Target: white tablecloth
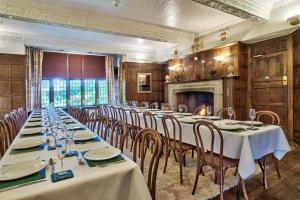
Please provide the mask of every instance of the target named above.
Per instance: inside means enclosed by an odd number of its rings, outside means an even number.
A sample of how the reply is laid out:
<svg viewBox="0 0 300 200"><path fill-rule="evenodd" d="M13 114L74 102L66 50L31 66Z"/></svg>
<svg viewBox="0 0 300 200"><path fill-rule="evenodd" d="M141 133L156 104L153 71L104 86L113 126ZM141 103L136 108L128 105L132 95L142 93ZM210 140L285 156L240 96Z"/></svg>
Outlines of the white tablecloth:
<svg viewBox="0 0 300 200"><path fill-rule="evenodd" d="M280 126L269 125L271 126L260 127L259 130L248 130L240 133L232 132L222 131L224 140L224 148L223 150L224 156L234 159L240 159L238 170L239 174L244 180L254 173L256 169L255 159L261 158L263 156L271 153L280 160L290 149L288 142L284 133ZM189 144L195 145L195 137L193 131L193 124L181 123L182 131L182 141ZM203 141L206 148L209 149L210 147L210 134L207 129L203 128L201 132ZM159 133L164 134L161 118L157 118L157 128ZM214 137L216 138L214 149L215 152L219 152L215 150L219 148L219 142L217 139L219 137ZM145 125L142 112L140 113L141 127L145 127ZM132 123L131 122L129 111L126 111L127 115L128 123ZM222 120L221 121L217 121L213 122L217 125L219 123L225 123L227 120Z"/></svg>
<svg viewBox="0 0 300 200"><path fill-rule="evenodd" d="M138 165L129 159L125 162L112 165L103 168L97 167L90 167L87 165L79 165L76 157L64 158L64 169L71 169L74 174L74 178L68 179L60 182L52 183L50 177L50 169L46 171L47 175L46 174L47 181L34 184L3 192L0 193L0 199L3 200L19 199L26 200L55 200L59 199L66 200L129 200L150 200L151 198L147 185ZM9 154L11 147L0 161L0 165L35 159L37 158L47 160L51 157L55 158L57 162L56 167L56 171L60 171L60 161L57 157L57 150L49 151L45 149L40 151L25 153L14 155ZM108 145L108 144L103 141L83 144L74 144L68 149L87 150L97 148ZM24 139L17 136L14 142Z"/></svg>

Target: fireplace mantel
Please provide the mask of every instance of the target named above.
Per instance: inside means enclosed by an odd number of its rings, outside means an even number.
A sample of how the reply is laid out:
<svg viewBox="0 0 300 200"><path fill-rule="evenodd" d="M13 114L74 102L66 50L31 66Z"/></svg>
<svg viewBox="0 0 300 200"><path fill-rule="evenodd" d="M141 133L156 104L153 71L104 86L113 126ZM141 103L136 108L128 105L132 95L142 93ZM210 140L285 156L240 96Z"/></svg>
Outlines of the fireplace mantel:
<svg viewBox="0 0 300 200"><path fill-rule="evenodd" d="M176 94L182 92L190 92L194 91L205 92L210 92L214 94L214 110L215 112L223 108L223 81L221 80L211 80L207 81L189 82L182 83L170 84L168 84L168 103L177 105L177 103Z"/></svg>

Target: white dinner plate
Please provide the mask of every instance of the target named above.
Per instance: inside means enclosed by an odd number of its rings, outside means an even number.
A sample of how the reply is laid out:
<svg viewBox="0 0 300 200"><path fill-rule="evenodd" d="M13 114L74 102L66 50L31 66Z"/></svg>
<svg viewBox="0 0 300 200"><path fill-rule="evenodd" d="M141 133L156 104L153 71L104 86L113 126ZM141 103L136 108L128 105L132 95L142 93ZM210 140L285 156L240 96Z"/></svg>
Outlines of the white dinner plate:
<svg viewBox="0 0 300 200"><path fill-rule="evenodd" d="M22 135L29 135L34 134L45 131L45 128L27 128L29 129L24 129L19 133Z"/></svg>
<svg viewBox="0 0 300 200"><path fill-rule="evenodd" d="M121 150L113 147L102 147L104 148L99 148L89 151L84 154L84 157L89 160L106 160L119 156L121 154Z"/></svg>
<svg viewBox="0 0 300 200"><path fill-rule="evenodd" d="M12 149L20 150L21 149L25 149L29 148L36 147L44 143L44 140L40 138L32 138L30 139L23 139L17 142L13 145Z"/></svg>
<svg viewBox="0 0 300 200"><path fill-rule="evenodd" d="M186 116L192 116L194 114L192 113L178 113L179 115Z"/></svg>
<svg viewBox="0 0 300 200"><path fill-rule="evenodd" d="M73 140L81 141L86 140L90 140L96 138L98 135L89 131L85 130L81 131L77 131L74 133Z"/></svg>
<svg viewBox="0 0 300 200"><path fill-rule="evenodd" d="M174 113L174 111L166 110L164 111L160 111L158 112L165 113Z"/></svg>
<svg viewBox="0 0 300 200"><path fill-rule="evenodd" d="M45 163L38 160L29 160L31 161L26 161L8 165L0 167L0 181L7 181L16 179L20 178L36 173L42 169L45 168L46 164Z"/></svg>
<svg viewBox="0 0 300 200"><path fill-rule="evenodd" d="M233 130L237 130L241 128L240 126L236 125L221 124L217 126L219 127L218 128L222 130L230 131Z"/></svg>
<svg viewBox="0 0 300 200"><path fill-rule="evenodd" d="M222 118L219 116L203 116L203 118L211 120L219 120Z"/></svg>
<svg viewBox="0 0 300 200"><path fill-rule="evenodd" d="M263 122L257 121L253 121L253 125L256 126L263 125ZM252 125L252 121L242 121L241 123L248 125Z"/></svg>
<svg viewBox="0 0 300 200"><path fill-rule="evenodd" d="M180 122L187 123L193 123L197 121L198 120L192 119L188 118L190 119L179 119Z"/></svg>
<svg viewBox="0 0 300 200"><path fill-rule="evenodd" d="M41 122L29 122L25 124L26 127L35 126L39 126L44 124Z"/></svg>

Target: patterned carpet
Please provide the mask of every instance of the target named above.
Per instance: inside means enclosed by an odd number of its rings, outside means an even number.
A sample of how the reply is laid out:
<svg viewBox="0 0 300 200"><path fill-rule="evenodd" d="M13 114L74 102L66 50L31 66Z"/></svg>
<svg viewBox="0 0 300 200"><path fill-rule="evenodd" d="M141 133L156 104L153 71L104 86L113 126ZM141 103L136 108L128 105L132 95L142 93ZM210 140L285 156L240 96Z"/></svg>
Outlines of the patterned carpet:
<svg viewBox="0 0 300 200"><path fill-rule="evenodd" d="M165 160L165 155L160 159L156 185L156 199L159 200L203 200L212 198L219 194L219 185L214 184L214 173L212 169L208 167L204 168L205 176L200 175L197 188L195 195L192 195L192 191L194 183L196 171L196 158L192 158L190 152L186 158L186 167L183 167L183 185L180 185L179 178L179 164L175 160L173 154L169 157L167 169L164 175L163 171ZM226 174L224 188L224 190L230 189L231 187L235 186L238 180L238 176L235 177L234 174L235 169L230 169ZM124 154L132 159L132 153L128 150L129 148L124 150ZM147 157L150 158L151 151L147 151ZM147 158L146 162L145 170L147 170L148 164L147 166L148 160ZM145 177L147 177L147 172L144 173Z"/></svg>

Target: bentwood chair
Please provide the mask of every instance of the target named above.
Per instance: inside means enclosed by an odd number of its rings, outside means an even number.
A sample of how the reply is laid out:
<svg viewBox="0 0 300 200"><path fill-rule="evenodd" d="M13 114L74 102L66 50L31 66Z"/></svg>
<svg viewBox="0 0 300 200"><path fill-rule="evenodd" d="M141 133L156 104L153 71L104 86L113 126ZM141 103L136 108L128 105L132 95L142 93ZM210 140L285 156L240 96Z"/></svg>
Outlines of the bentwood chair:
<svg viewBox="0 0 300 200"><path fill-rule="evenodd" d="M218 111L216 115L219 116L224 119L229 119L228 110L228 108L223 108L219 110ZM233 120L237 119L236 118L236 114L234 110L233 111L232 121Z"/></svg>
<svg viewBox="0 0 300 200"><path fill-rule="evenodd" d="M8 131L6 126L4 122L2 121L0 121L0 158L2 158L6 151L9 147L10 144L9 139Z"/></svg>
<svg viewBox="0 0 300 200"><path fill-rule="evenodd" d="M9 139L10 145L16 136L17 134L17 132L16 126L13 116L11 114L5 114L4 120L5 124L8 128L7 127L9 134Z"/></svg>
<svg viewBox="0 0 300 200"><path fill-rule="evenodd" d="M148 108L149 106L149 102L141 102L140 105L140 107L144 107Z"/></svg>
<svg viewBox="0 0 300 200"><path fill-rule="evenodd" d="M174 116L170 115L164 115L162 118L162 122L164 130L165 136L166 154L164 170L164 174L166 171L167 166L169 155L170 157L170 152L173 151L174 155L176 161L179 160L180 174L180 184L183 185L182 170L182 166L186 166L186 152L190 150L193 150L195 147L189 144L182 142L182 129L179 121Z"/></svg>
<svg viewBox="0 0 300 200"><path fill-rule="evenodd" d="M133 161L137 162L137 156L140 156L140 166L142 173L144 173L144 169L146 153L145 153L147 149L148 145L148 141L152 141L154 147L152 155L150 160L148 174L147 183L152 199L155 200L155 196L156 184L157 173L162 147L160 135L156 130L150 128L146 128L139 131L139 132L136 136L136 140L134 141L133 156Z"/></svg>
<svg viewBox="0 0 300 200"><path fill-rule="evenodd" d="M128 135L128 131L127 124L125 122L121 121L116 121L118 122L115 122L111 133L109 137L110 137L110 144L116 148L119 148L123 153L124 144L125 140Z"/></svg>
<svg viewBox="0 0 300 200"><path fill-rule="evenodd" d="M87 117L86 124L86 125L90 130L94 132L96 127L97 117L95 112L90 113Z"/></svg>
<svg viewBox="0 0 300 200"><path fill-rule="evenodd" d="M131 149L130 148L131 152L133 148L133 142L134 144L135 137L140 130L141 130L140 119L139 113L134 109L131 109L130 111L131 125L130 132L130 136L132 140Z"/></svg>
<svg viewBox="0 0 300 200"><path fill-rule="evenodd" d="M178 106L178 112L187 113L188 111L188 106L184 104L179 104ZM181 107L182 110L179 109Z"/></svg>
<svg viewBox="0 0 300 200"><path fill-rule="evenodd" d="M219 183L220 195L220 199L223 200L224 198L223 191L224 179L226 171L230 168L235 168L238 166L239 160L229 158L224 156L223 153L224 144L223 135L219 128L213 124L207 121L199 120L193 124L193 130L195 138L196 147L197 155L197 165L196 176L192 194L194 195L196 190L199 177L200 174L204 175L203 166L210 166L215 172L215 184ZM206 151L202 138L205 133L210 138L210 145L208 146L211 148ZM248 198L245 188L245 183L241 178L242 189L243 187L244 195L245 199L249 199ZM220 141L218 145L215 144L216 141ZM218 146L220 148L214 148Z"/></svg>
<svg viewBox="0 0 300 200"><path fill-rule="evenodd" d="M272 111L265 110L261 110L261 111L256 112L256 117L257 121L260 121L266 124L276 125L280 126L280 122L281 122L280 118L278 114ZM261 169L263 173L263 180L264 188L266 189L268 188L267 179L267 155L257 160ZM280 180L281 176L279 166L279 161L276 157L272 155L272 157L274 161L277 174Z"/></svg>
<svg viewBox="0 0 300 200"><path fill-rule="evenodd" d="M154 114L153 114L150 112L143 112L143 116L145 128L151 128L155 130L156 132L157 130L157 122L155 117ZM162 136L161 135L162 143L162 147L164 144L164 140ZM153 143L151 146L151 152L153 152ZM149 143L151 142L150 140Z"/></svg>
<svg viewBox="0 0 300 200"><path fill-rule="evenodd" d="M106 141L109 131L109 117L106 115L104 115L98 119L97 134Z"/></svg>
<svg viewBox="0 0 300 200"><path fill-rule="evenodd" d="M132 126L128 124L127 116L126 111L124 108L121 107L116 110L118 110L119 118L118 116L119 120L120 120L126 123L127 125L128 131L132 129ZM126 144L126 149L128 146L128 137L126 137L126 142L125 140Z"/></svg>
<svg viewBox="0 0 300 200"><path fill-rule="evenodd" d="M149 108L152 109L157 109L158 107L158 102L154 102L150 104Z"/></svg>

